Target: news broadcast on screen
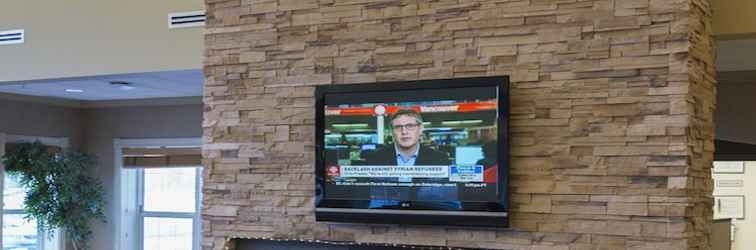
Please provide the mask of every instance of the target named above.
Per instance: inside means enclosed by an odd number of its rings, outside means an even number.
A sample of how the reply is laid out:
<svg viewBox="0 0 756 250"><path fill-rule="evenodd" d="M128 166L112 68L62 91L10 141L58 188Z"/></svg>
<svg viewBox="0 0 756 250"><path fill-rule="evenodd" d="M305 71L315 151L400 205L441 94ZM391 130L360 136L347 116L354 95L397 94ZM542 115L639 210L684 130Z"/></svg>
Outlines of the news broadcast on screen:
<svg viewBox="0 0 756 250"><path fill-rule="evenodd" d="M509 125L509 82L506 76L391 82L325 85L316 87L315 138L315 201L316 221L398 224L451 225L508 227Z"/></svg>
<svg viewBox="0 0 756 250"><path fill-rule="evenodd" d="M434 201L460 202L465 201L488 201L496 199L497 172L497 102L496 97L468 99L328 105L325 111L326 189L330 199L360 199L377 201L370 208L392 206L391 200Z"/></svg>

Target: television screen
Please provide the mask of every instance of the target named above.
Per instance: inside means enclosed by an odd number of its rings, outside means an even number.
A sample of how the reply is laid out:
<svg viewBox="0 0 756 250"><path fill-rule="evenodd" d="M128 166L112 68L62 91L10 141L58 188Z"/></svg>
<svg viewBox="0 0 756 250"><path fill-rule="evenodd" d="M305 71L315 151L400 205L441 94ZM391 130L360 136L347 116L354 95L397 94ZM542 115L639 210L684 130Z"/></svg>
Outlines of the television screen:
<svg viewBox="0 0 756 250"><path fill-rule="evenodd" d="M504 77L488 77L463 79L418 81L407 83L386 83L322 86L316 90L317 105L316 128L317 159L316 166L319 195L316 203L316 216L318 220L330 221L493 226L506 226L508 158L508 79Z"/></svg>
<svg viewBox="0 0 756 250"><path fill-rule="evenodd" d="M462 166L471 165L477 165L488 156L483 154L483 146L481 145L479 146L475 145L473 146L459 146L455 148L455 160L454 164ZM491 152L487 155L496 154L496 152Z"/></svg>

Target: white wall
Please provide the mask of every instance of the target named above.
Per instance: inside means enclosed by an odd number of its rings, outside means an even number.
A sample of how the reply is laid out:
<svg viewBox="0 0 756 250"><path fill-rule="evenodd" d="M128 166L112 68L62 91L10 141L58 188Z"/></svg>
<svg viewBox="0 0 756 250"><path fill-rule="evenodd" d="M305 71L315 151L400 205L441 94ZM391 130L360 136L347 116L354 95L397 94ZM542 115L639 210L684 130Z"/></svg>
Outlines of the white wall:
<svg viewBox="0 0 756 250"><path fill-rule="evenodd" d="M749 250L756 249L756 221L756 161L745 162L745 170L744 174L712 174L715 181L715 186L714 195L745 195L745 219L741 220L734 220L736 230L734 236L735 240L732 245L732 250ZM743 188L720 188L716 187L716 180L743 180Z"/></svg>

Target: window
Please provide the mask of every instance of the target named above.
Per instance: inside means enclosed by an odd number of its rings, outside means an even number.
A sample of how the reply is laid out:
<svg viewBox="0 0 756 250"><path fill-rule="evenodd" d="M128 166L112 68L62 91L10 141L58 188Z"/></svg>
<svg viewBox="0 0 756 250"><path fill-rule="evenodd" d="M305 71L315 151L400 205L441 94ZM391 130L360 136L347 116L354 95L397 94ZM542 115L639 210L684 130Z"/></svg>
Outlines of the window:
<svg viewBox="0 0 756 250"><path fill-rule="evenodd" d="M117 139L115 142L117 179L115 196L117 209L122 213L116 218L117 238L114 249L127 250L200 250L201 222L200 212L201 196L201 169L200 139Z"/></svg>
<svg viewBox="0 0 756 250"><path fill-rule="evenodd" d="M149 168L139 170L139 189L141 194L139 199L141 236L143 250L179 250L194 249L194 237L195 225L199 223L199 184L200 168Z"/></svg>
<svg viewBox="0 0 756 250"><path fill-rule="evenodd" d="M20 186L15 178L5 175L4 179L3 198L2 238L3 250L11 250L42 249L41 241L38 240L39 233L35 221L28 221L24 219L23 202L25 194L25 190Z"/></svg>
<svg viewBox="0 0 756 250"><path fill-rule="evenodd" d="M60 249L62 237L60 237L58 232L53 233L52 237L45 237L44 233L39 231L35 220L30 221L25 219L25 214L23 210L23 202L26 192L24 188L19 184L17 179L9 176L5 174L4 167L0 167L0 175L2 175L2 182L0 185L2 188L2 221L0 219L2 236L0 242L3 250L55 250ZM67 139L63 138L48 138L20 136L0 134L0 156L4 154L6 146L10 143L38 141L51 146L64 147L67 145Z"/></svg>

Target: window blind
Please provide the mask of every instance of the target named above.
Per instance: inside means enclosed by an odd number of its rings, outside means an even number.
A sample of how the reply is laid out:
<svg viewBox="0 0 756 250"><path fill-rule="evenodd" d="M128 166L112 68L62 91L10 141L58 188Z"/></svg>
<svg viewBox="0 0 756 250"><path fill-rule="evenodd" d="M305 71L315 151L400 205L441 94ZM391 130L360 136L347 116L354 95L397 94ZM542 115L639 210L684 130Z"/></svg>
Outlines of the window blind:
<svg viewBox="0 0 756 250"><path fill-rule="evenodd" d="M201 166L201 149L198 147L162 147L158 148L122 148L123 168L158 168L181 167L194 167Z"/></svg>

